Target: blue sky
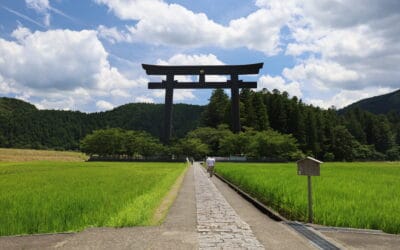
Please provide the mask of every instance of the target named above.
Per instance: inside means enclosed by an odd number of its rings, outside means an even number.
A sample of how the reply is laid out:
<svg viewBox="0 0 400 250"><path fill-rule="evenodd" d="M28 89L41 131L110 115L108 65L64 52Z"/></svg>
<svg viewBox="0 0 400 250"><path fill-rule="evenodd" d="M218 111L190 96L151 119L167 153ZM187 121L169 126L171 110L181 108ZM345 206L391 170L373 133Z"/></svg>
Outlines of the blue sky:
<svg viewBox="0 0 400 250"><path fill-rule="evenodd" d="M147 83L150 79L141 68L141 63L172 65L179 64L242 64L263 62L264 66L259 75L250 78L258 82L259 88L286 90L291 96L297 96L307 103L326 108L331 106L342 107L360 99L389 92L398 89L400 57L400 28L393 23L400 23L400 2L396 0L356 0L352 1L326 0L255 0L251 1L237 0L182 0L178 1L148 0L3 0L0 4L0 96L16 97L32 103L42 109L60 109L90 112L108 110L120 105L133 102L148 102L163 103L164 97L163 90L147 90ZM174 92L174 103L207 104L211 90L180 90Z"/></svg>

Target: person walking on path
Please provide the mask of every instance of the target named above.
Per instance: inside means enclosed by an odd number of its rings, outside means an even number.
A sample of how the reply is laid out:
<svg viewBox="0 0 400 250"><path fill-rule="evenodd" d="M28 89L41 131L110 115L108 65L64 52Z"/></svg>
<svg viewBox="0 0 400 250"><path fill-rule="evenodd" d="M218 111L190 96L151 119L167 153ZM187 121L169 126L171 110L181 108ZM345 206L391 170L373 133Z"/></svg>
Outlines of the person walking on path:
<svg viewBox="0 0 400 250"><path fill-rule="evenodd" d="M207 172L209 173L210 177L210 179L213 175L215 166L215 158L209 157L208 156L206 160L207 168Z"/></svg>

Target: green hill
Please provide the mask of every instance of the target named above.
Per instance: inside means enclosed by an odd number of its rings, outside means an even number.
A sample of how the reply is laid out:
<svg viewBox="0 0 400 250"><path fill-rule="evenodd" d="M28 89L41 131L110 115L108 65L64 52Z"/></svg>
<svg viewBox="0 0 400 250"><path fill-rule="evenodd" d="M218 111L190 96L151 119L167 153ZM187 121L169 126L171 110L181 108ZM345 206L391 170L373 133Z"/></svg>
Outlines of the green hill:
<svg viewBox="0 0 400 250"><path fill-rule="evenodd" d="M400 90L396 90L398 91L393 92L383 95L373 97L361 100L350 105L340 110L340 113L344 113L350 109L359 108L363 110L368 111L375 114L386 114L392 111L397 112L395 113L400 114Z"/></svg>
<svg viewBox="0 0 400 250"><path fill-rule="evenodd" d="M45 110L39 110L33 105L17 99L9 98L0 98L0 147L33 148L39 149L43 148L60 149L78 149L80 140L87 134L97 129L117 127L125 129L136 130L144 130L156 137L160 137L162 132L163 120L164 104L153 104L137 103L127 104L116 108L110 111L93 113L84 113L77 111ZM205 108L201 106L182 104L175 104L173 108L173 136L182 137L189 131L199 126L200 116Z"/></svg>
<svg viewBox="0 0 400 250"><path fill-rule="evenodd" d="M10 98L2 97L4 98L0 98L0 114L5 115L9 115L13 112L32 112L37 110L35 106L31 104L24 101L18 99Z"/></svg>

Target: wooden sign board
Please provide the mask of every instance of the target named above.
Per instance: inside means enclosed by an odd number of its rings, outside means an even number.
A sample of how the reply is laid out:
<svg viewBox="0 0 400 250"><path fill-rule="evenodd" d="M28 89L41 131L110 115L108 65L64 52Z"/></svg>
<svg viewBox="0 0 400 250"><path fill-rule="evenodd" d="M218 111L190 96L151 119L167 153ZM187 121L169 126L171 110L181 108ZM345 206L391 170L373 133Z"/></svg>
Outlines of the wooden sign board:
<svg viewBox="0 0 400 250"><path fill-rule="evenodd" d="M320 176L320 164L324 162L322 162L311 157L307 157L307 158L297 161L298 171L298 175L315 176Z"/></svg>

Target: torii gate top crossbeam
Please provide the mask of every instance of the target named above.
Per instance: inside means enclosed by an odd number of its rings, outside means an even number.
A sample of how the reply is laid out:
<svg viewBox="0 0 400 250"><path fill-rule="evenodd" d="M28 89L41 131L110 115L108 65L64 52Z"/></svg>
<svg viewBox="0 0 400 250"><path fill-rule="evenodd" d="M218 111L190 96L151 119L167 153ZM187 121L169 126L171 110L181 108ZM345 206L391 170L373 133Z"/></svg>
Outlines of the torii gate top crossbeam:
<svg viewBox="0 0 400 250"><path fill-rule="evenodd" d="M257 64L237 65L184 65L180 66L174 65L175 66L163 65L156 65L142 64L143 69L145 69L148 75L198 75L202 74L211 75L239 75L258 74L260 69L263 67L263 63L255 63Z"/></svg>
<svg viewBox="0 0 400 250"><path fill-rule="evenodd" d="M148 82L148 89L166 89L168 84L169 88L177 89L194 89L217 88L232 88L232 84L234 81L237 88L257 88L257 82L245 82L237 78L241 75L258 74L261 67L263 67L263 63L256 63L258 64L238 65L192 65L174 66L154 65L142 64L143 67L148 75L167 75L167 81L157 82ZM175 75L199 75L199 82L178 82L173 79ZM207 82L205 79L205 75L230 75L231 79L224 82Z"/></svg>

